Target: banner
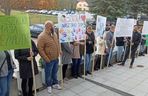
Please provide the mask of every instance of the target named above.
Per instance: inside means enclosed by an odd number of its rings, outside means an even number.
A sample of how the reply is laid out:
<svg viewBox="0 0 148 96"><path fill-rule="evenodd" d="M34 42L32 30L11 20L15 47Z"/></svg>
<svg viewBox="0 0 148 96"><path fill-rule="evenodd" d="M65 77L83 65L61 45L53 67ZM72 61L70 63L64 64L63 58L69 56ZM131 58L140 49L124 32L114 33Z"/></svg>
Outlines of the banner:
<svg viewBox="0 0 148 96"><path fill-rule="evenodd" d="M148 21L144 21L143 30L142 31L142 35L148 35Z"/></svg>
<svg viewBox="0 0 148 96"><path fill-rule="evenodd" d="M4 50L19 49L30 48L31 46L31 40L29 26L29 16L27 15L20 15L18 16L0 16L0 50Z"/></svg>
<svg viewBox="0 0 148 96"><path fill-rule="evenodd" d="M86 28L85 22L86 20L86 16L83 14L74 14L72 15L68 14L70 15L65 15L59 14L58 17L59 33L59 37L60 43L69 42L77 41L82 40L84 40L85 36Z"/></svg>
<svg viewBox="0 0 148 96"><path fill-rule="evenodd" d="M98 37L98 36L102 37L106 27L106 19L108 18L101 16L97 16L96 27L96 31L95 36Z"/></svg>
<svg viewBox="0 0 148 96"><path fill-rule="evenodd" d="M132 35L135 23L135 21L136 20L132 19L118 18L117 21L115 31L115 37L131 37Z"/></svg>

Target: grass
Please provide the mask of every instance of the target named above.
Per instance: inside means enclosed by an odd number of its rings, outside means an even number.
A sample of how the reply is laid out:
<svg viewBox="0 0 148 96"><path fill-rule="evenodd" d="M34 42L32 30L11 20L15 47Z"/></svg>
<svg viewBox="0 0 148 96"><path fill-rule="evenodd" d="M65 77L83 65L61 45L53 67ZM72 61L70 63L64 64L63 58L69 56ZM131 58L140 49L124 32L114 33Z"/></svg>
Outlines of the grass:
<svg viewBox="0 0 148 96"><path fill-rule="evenodd" d="M36 24L40 23L44 24L45 21L49 20L53 21L54 24L57 23L57 16L49 15L41 14L37 14L29 13L30 20L30 24ZM12 10L11 15L23 14L25 12L17 11L13 11ZM4 15L1 11L0 14L0 15Z"/></svg>

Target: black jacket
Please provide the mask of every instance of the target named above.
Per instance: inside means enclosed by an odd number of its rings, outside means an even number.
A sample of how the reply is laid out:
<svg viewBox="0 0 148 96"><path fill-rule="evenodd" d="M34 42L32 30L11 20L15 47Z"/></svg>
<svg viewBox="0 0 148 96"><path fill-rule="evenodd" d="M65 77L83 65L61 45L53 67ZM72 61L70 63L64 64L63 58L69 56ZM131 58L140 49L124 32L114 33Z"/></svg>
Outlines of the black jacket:
<svg viewBox="0 0 148 96"><path fill-rule="evenodd" d="M116 37L116 46L124 46L124 37Z"/></svg>
<svg viewBox="0 0 148 96"><path fill-rule="evenodd" d="M93 32L90 34L86 32L86 33L88 37L88 39L86 41L86 53L88 54L92 54L94 51L94 47L95 37Z"/></svg>
<svg viewBox="0 0 148 96"><path fill-rule="evenodd" d="M16 50L14 51L15 57L18 61L19 62L19 66L20 78L25 79L33 77L32 76L32 70L31 61L29 61L28 62L27 57L30 57L30 49L18 49L20 50ZM32 50L34 54L33 58L34 70L35 74L39 73L38 72L37 63L35 59L35 56L37 56L38 52L37 48L34 42L32 40Z"/></svg>
<svg viewBox="0 0 148 96"><path fill-rule="evenodd" d="M132 41L133 44L134 42L134 45L138 46L141 41L141 34L138 32L133 32Z"/></svg>

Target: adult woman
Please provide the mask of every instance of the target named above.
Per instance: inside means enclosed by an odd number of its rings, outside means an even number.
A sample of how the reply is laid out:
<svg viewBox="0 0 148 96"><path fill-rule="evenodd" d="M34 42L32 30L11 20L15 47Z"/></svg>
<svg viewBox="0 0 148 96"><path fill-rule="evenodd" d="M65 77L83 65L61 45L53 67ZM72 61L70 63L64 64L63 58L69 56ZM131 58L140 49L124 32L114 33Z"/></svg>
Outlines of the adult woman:
<svg viewBox="0 0 148 96"><path fill-rule="evenodd" d="M0 51L0 96L9 96L10 85L11 83L14 70L15 66L13 62L12 57L10 53L10 51Z"/></svg>
<svg viewBox="0 0 148 96"><path fill-rule="evenodd" d="M63 79L66 80L65 77L66 77L66 73L68 65L69 64L73 63L72 62L72 51L70 45L70 43L63 43L61 44L62 54L62 60L63 68L62 66L63 75Z"/></svg>
<svg viewBox="0 0 148 96"><path fill-rule="evenodd" d="M92 54L94 51L95 38L94 34L92 30L92 27L90 26L88 26L86 32L86 62L85 66L86 70L85 68L86 74L86 75L89 74L91 74L91 64L92 66L91 62Z"/></svg>
<svg viewBox="0 0 148 96"><path fill-rule="evenodd" d="M80 59L80 57L79 44L80 46L79 42L76 41L71 44L72 50L72 63L73 61L72 68L72 75L74 78L78 78L79 74L80 62L81 64Z"/></svg>
<svg viewBox="0 0 148 96"><path fill-rule="evenodd" d="M30 51L29 47L28 49L23 49L15 50L15 57L18 61L19 63L19 67L20 77L22 80L21 86L23 94L23 96L33 96L32 88L33 86L33 77L32 72L31 61L33 60L35 74L39 73L38 72L37 63L35 59L35 55L36 57L38 53L38 51L34 42L32 40L31 44L32 42L32 48L33 54L32 52L33 57L30 56ZM29 88L29 91L27 91L27 88Z"/></svg>

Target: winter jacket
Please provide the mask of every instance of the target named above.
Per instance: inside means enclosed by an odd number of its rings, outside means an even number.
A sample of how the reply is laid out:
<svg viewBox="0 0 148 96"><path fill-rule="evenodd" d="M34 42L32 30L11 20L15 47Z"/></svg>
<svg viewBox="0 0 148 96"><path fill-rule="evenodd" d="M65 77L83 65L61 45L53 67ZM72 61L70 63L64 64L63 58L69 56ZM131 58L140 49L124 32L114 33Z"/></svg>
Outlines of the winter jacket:
<svg viewBox="0 0 148 96"><path fill-rule="evenodd" d="M32 74L32 68L31 61L30 61L26 58L30 57L30 49L29 48L27 49L19 49L14 51L15 57L17 59L19 63L19 68L20 78L25 79L33 77ZM32 40L32 50L34 54L33 58L34 70L35 74L39 73L38 72L37 61L36 63L35 57L37 56L38 52L38 51L34 42Z"/></svg>
<svg viewBox="0 0 148 96"><path fill-rule="evenodd" d="M39 53L43 59L47 62L49 62L53 60L58 59L58 58L60 54L60 48L58 39L56 33L52 34L49 34L45 32L42 32L38 37L37 47L39 51Z"/></svg>

